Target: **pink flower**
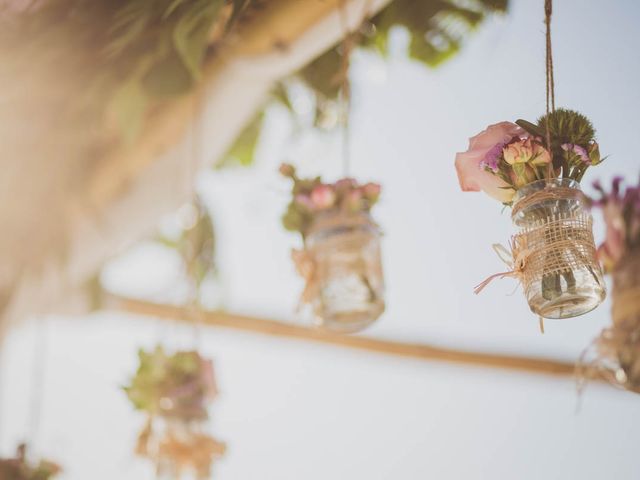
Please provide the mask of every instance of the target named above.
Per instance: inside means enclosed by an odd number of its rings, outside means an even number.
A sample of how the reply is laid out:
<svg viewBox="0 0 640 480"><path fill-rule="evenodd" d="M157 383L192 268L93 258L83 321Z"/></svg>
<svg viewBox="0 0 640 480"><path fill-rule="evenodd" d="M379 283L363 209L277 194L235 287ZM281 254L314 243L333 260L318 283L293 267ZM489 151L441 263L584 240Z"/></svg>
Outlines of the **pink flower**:
<svg viewBox="0 0 640 480"><path fill-rule="evenodd" d="M284 175L282 176L293 178L295 175L295 169L292 165L287 163L284 163L280 165L279 170L280 174Z"/></svg>
<svg viewBox="0 0 640 480"><path fill-rule="evenodd" d="M357 212L363 209L364 206L363 201L363 195L361 190L351 190L347 195L344 200L343 204L346 209L351 212Z"/></svg>
<svg viewBox="0 0 640 480"><path fill-rule="evenodd" d="M215 377L212 360L202 360L201 361L201 379L204 390L205 397L210 401L214 400L218 394L218 390L217 385L215 379Z"/></svg>
<svg viewBox="0 0 640 480"><path fill-rule="evenodd" d="M307 210L311 212L311 211L315 210L315 206L310 196L303 194L299 194L294 197L294 199L295 203L301 206Z"/></svg>
<svg viewBox="0 0 640 480"><path fill-rule="evenodd" d="M515 137L521 137L525 135L524 129L510 122L502 122L490 126L481 133L470 139L469 148L465 153L456 153L455 165L461 189L465 191L483 191L492 197L504 203L511 202L515 191L510 185L496 175L486 170L485 159L486 155L499 144L505 145Z"/></svg>
<svg viewBox="0 0 640 480"><path fill-rule="evenodd" d="M626 250L625 236L626 238L626 227L623 215L623 206L621 202L616 199L611 199L603 205L602 211L606 226L606 231L605 240L598 250L598 254L607 271L611 271L624 255Z"/></svg>
<svg viewBox="0 0 640 480"><path fill-rule="evenodd" d="M365 198L372 204L378 201L380 194L381 190L381 186L378 184L369 182L362 187L362 192Z"/></svg>
<svg viewBox="0 0 640 480"><path fill-rule="evenodd" d="M316 209L327 209L333 207L335 203L336 199L336 194L333 186L321 184L314 187L311 193L311 201Z"/></svg>
<svg viewBox="0 0 640 480"><path fill-rule="evenodd" d="M357 186L357 183L355 179L349 177L338 180L334 185L335 189L335 190L339 192L345 192Z"/></svg>
<svg viewBox="0 0 640 480"><path fill-rule="evenodd" d="M530 138L525 138L525 139L508 144L503 150L503 155L506 162L511 165L519 163L529 163L535 166L544 165L551 162L551 158L547 150Z"/></svg>

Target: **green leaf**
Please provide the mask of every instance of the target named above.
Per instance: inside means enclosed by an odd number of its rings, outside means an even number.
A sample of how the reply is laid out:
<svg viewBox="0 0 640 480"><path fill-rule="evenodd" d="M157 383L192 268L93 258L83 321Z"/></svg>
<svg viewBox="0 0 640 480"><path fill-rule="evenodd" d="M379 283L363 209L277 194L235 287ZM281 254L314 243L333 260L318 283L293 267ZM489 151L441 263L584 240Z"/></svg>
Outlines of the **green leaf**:
<svg viewBox="0 0 640 480"><path fill-rule="evenodd" d="M522 119L519 119L514 122L530 134L535 136L544 137L545 133L539 126Z"/></svg>
<svg viewBox="0 0 640 480"><path fill-rule="evenodd" d="M115 120L124 139L129 143L133 142L141 130L148 102L147 96L140 82L136 78L132 78L117 89L113 95L108 105L107 109L110 114Z"/></svg>
<svg viewBox="0 0 640 480"><path fill-rule="evenodd" d="M201 67L206 50L210 31L214 20L220 9L223 5L223 0L197 0L191 5L189 9L178 21L175 26L173 33L173 40L175 48L186 68L194 80L199 80L201 73Z"/></svg>
<svg viewBox="0 0 640 480"><path fill-rule="evenodd" d="M232 0L233 10L230 18L227 24L227 29L234 25L237 20L242 12L249 6L251 0Z"/></svg>
<svg viewBox="0 0 640 480"><path fill-rule="evenodd" d="M262 128L264 117L263 111L260 111L239 135L234 143L226 153L222 162L218 164L216 168L224 168L233 165L248 166L252 164L256 148L259 140L260 132Z"/></svg>

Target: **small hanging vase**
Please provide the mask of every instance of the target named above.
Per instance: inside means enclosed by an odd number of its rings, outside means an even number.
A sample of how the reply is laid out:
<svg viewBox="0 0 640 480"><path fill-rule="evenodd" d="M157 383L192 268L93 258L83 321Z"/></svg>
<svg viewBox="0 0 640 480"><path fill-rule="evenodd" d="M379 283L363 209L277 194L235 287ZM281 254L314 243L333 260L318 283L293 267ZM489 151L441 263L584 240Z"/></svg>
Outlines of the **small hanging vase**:
<svg viewBox="0 0 640 480"><path fill-rule="evenodd" d="M596 342L597 347L600 358L607 359L607 363L613 371L616 383L627 389L640 393L640 252L636 251L626 255L612 272L613 285L612 296L612 317L613 325L604 331Z"/></svg>
<svg viewBox="0 0 640 480"><path fill-rule="evenodd" d="M597 258L592 229L592 218L578 183L574 179L555 179L538 180L519 189L514 199L512 220L518 232L514 239L524 260L520 276L526 298L532 311L543 318L556 319L575 317L595 309L605 298L605 289L602 271Z"/></svg>
<svg viewBox="0 0 640 480"><path fill-rule="evenodd" d="M334 210L323 213L315 218L305 238L304 251L298 253L298 265L306 280L306 287L301 302L310 306L317 324L329 330L342 333L352 333L362 330L375 321L384 311L384 285L381 259L380 230L367 212L349 213L339 210ZM301 258L305 259L306 268L299 263Z"/></svg>

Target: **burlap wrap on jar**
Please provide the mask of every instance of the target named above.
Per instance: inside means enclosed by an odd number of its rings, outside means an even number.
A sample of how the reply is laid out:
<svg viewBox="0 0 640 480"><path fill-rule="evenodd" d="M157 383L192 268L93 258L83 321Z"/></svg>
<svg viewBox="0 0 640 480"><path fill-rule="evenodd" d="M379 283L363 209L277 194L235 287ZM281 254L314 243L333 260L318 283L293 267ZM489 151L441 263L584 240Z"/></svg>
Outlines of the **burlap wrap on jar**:
<svg viewBox="0 0 640 480"><path fill-rule="evenodd" d="M316 323L320 326L341 333L352 333L363 329L375 321L384 311L384 285L381 259L380 230L367 213L349 213L335 211L323 214L317 217L306 235L304 250L293 252L293 257L299 272L305 280L306 284L301 300L301 304L310 306Z"/></svg>
<svg viewBox="0 0 640 480"><path fill-rule="evenodd" d="M605 289L602 271L597 258L592 229L592 218L587 208L585 199L577 182L567 179L549 179L534 182L520 189L516 195L512 212L512 221L519 231L514 237L514 259L519 258L522 262L518 275L531 310L541 317L553 319L575 317L586 313L597 307L605 298Z"/></svg>

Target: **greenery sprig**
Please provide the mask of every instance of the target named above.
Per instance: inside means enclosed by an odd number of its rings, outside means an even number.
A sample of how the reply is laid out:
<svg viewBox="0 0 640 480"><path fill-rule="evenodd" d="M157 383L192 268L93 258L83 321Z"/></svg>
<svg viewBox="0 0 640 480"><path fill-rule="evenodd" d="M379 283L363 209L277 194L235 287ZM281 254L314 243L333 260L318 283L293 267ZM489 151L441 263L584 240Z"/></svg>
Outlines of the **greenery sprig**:
<svg viewBox="0 0 640 480"><path fill-rule="evenodd" d="M0 459L0 480L50 480L59 474L62 470L60 466L50 461L42 460L35 464L29 463L26 458L26 444L20 444L17 449L16 458Z"/></svg>
<svg viewBox="0 0 640 480"><path fill-rule="evenodd" d="M590 120L585 116L577 111L561 108L539 118L536 124L520 119L515 122L539 141L551 154L555 176L562 178L569 178L580 182L586 171L590 167L600 163L605 159L600 157L599 146L595 139L595 130ZM550 146L547 141L547 130L549 131Z"/></svg>
<svg viewBox="0 0 640 480"><path fill-rule="evenodd" d="M166 353L162 347L158 346L155 350L148 352L139 349L139 367L129 386L123 388L136 409L147 412L151 416L158 415L186 420L203 420L208 418L207 405L215 396L217 392L213 375L213 369L211 361L203 359L197 351L180 351L170 355Z"/></svg>

